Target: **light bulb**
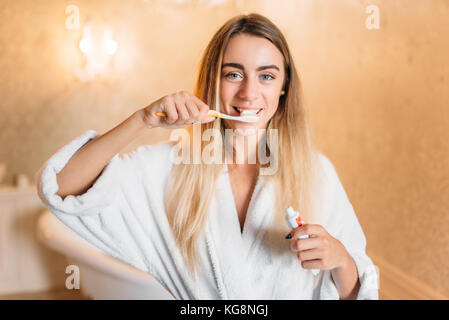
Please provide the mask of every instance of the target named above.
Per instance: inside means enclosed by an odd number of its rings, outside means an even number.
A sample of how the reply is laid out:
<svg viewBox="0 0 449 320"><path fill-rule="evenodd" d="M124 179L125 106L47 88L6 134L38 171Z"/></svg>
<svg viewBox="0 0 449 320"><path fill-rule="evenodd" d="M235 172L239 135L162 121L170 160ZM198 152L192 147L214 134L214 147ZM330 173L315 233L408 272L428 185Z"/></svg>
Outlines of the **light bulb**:
<svg viewBox="0 0 449 320"><path fill-rule="evenodd" d="M104 43L104 47L103 48L105 53L111 55L115 54L118 48L117 42L115 40L111 39L107 39Z"/></svg>
<svg viewBox="0 0 449 320"><path fill-rule="evenodd" d="M79 45L79 47L82 52L85 53L89 52L90 51L92 46L91 43L90 39L84 37L80 40Z"/></svg>

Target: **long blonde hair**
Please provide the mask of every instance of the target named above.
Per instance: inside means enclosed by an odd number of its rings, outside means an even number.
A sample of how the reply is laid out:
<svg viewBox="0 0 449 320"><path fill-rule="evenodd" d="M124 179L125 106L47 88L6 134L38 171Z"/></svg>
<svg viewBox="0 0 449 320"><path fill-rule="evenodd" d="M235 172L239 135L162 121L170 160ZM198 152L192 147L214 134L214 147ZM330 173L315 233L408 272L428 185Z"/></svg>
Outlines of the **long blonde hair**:
<svg viewBox="0 0 449 320"><path fill-rule="evenodd" d="M231 37L242 33L267 39L279 49L284 58L285 75L284 88L285 94L280 97L278 109L270 121L266 131L268 136L271 129L278 129L279 156L275 153L278 169L276 174L264 177L274 183L276 194L276 204L268 230L272 253L285 249L285 236L289 231L284 219L284 210L287 204L300 211L303 218L308 219L312 213L311 196L313 192L312 181L316 153L313 151L305 109L303 105L300 80L286 41L279 29L268 19L261 15L253 13L246 15L239 15L227 21L215 34L209 43L202 57L194 94L215 110L220 110L220 85L221 67L224 51ZM215 192L216 181L224 165L225 164L175 164L167 188L165 201L168 219L176 243L191 274L195 274L198 256L196 244L204 228L208 217L210 204ZM201 125L201 134L208 129L217 129L224 133L223 121L218 119L212 122ZM193 126L186 128L193 140ZM201 151L208 142L201 141ZM193 142L189 145L193 149Z"/></svg>

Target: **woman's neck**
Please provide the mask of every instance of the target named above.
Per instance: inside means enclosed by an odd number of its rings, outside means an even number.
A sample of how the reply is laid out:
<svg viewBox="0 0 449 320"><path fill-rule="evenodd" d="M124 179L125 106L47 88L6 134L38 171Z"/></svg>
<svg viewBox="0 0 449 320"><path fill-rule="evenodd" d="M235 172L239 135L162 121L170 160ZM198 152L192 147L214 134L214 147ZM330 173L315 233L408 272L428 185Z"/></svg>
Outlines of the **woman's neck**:
<svg viewBox="0 0 449 320"><path fill-rule="evenodd" d="M227 144L227 148L228 152L232 150L232 164L248 166L259 164L258 148L263 141L263 135L256 133L252 135L236 135L228 138Z"/></svg>

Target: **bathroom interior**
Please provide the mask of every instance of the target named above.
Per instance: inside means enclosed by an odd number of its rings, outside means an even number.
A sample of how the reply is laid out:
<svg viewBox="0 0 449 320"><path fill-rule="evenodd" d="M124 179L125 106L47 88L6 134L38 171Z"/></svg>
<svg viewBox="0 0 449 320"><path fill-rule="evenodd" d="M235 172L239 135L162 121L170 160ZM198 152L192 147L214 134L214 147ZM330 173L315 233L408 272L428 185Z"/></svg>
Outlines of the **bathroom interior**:
<svg viewBox="0 0 449 320"><path fill-rule="evenodd" d="M102 254L64 226L48 211L37 195L35 176L41 165L60 148L89 129L104 133L122 121L136 110L165 95L180 90L193 91L201 55L212 35L226 20L238 14L255 12L265 15L279 27L287 39L302 81L304 98L316 147L332 161L365 234L367 242L367 253L377 267L379 278L379 298L391 300L436 300L449 298L449 44L449 0L342 0L133 0L129 1L3 0L0 4L0 271L0 299L167 299L171 298L150 275ZM158 143L169 138L170 130L153 129L123 149L122 153L131 152L141 145ZM71 281L78 271L82 282Z"/></svg>

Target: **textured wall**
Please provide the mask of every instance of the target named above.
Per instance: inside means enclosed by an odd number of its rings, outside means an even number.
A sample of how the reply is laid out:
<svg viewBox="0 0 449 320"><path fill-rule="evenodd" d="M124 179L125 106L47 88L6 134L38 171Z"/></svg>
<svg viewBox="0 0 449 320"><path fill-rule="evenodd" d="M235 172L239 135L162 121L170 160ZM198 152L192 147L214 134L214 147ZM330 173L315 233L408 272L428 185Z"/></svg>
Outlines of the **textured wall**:
<svg viewBox="0 0 449 320"><path fill-rule="evenodd" d="M368 239L368 249L413 277L422 281L443 294L449 296L449 81L449 43L446 38L449 33L449 1L417 1L312 1L302 16L304 30L291 29L290 40L295 39L298 61L302 71L307 99L318 144L334 163L361 222ZM380 30L369 30L363 27L366 16L363 9L367 3L378 3L380 10Z"/></svg>
<svg viewBox="0 0 449 320"><path fill-rule="evenodd" d="M1 111L0 162L5 162L9 168L5 181L11 184L14 174L24 172L32 176L43 162L62 145L89 128L104 132L133 112L161 96L181 89L192 90L201 53L213 33L227 19L237 13L254 11L267 15L281 28L288 40L303 80L305 96L317 144L335 165L367 237L368 249L443 294L449 296L449 65L448 20L449 0L422 1L418 0L376 1L287 0L281 1L230 1L218 10L193 5L194 0L185 5L171 4L167 1L32 1L4 0L0 4L0 103ZM114 57L107 77L88 82L79 81L74 74L83 65L82 56L77 45L83 31L66 29L66 6L73 3L80 8L81 28L87 20L101 22L112 30L120 48ZM365 28L366 6L376 4L380 10L380 28L371 30ZM151 143L169 136L166 130L155 130L130 145L127 151L143 143Z"/></svg>
<svg viewBox="0 0 449 320"><path fill-rule="evenodd" d="M0 97L1 116L0 161L7 163L7 173L3 182L13 183L15 174L25 172L31 177L45 160L60 146L89 128L104 132L119 123L132 113L164 95L182 89L193 91L196 73L202 51L217 27L233 14L232 5L220 6L220 11L188 5L164 4L164 1L59 1L0 1ZM119 47L106 77L99 77L94 81L83 82L76 77L76 73L83 68L83 58L78 43L82 36L82 28L87 21L94 21L97 32L112 30ZM80 12L81 28L73 30L66 28L66 20L73 14L66 14L66 6L76 4ZM126 150L143 143L150 143L168 137L166 130L155 130L131 145Z"/></svg>

